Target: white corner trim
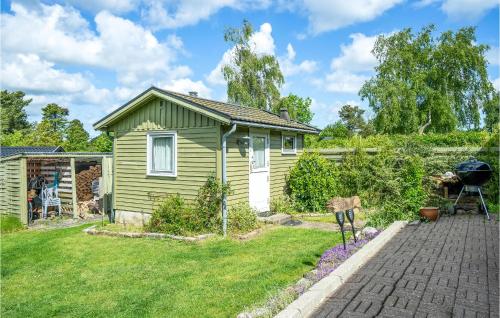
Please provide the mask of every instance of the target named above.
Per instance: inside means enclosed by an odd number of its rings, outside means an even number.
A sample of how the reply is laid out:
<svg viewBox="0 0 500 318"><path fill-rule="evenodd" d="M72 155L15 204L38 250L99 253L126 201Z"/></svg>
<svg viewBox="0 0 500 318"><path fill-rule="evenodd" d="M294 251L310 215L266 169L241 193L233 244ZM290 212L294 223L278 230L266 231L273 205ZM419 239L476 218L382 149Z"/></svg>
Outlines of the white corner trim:
<svg viewBox="0 0 500 318"><path fill-rule="evenodd" d="M147 144L146 159L147 163L146 174L147 176L166 177L177 177L177 131L148 131L147 134ZM173 172L160 172L152 171L152 143L153 137L162 137L160 136L173 137Z"/></svg>

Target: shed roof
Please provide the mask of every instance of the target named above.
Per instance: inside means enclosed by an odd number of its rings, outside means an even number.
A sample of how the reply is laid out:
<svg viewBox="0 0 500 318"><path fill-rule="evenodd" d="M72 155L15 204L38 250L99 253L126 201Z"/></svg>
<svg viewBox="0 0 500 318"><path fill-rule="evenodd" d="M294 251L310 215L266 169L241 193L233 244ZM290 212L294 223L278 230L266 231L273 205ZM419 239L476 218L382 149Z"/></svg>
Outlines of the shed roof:
<svg viewBox="0 0 500 318"><path fill-rule="evenodd" d="M23 157L33 159L58 159L63 158L70 159L68 158L83 159L90 159L97 158L110 157L114 154L111 152L21 152L7 156L0 157L0 161L7 161Z"/></svg>
<svg viewBox="0 0 500 318"><path fill-rule="evenodd" d="M99 129L103 129L120 119L127 113L145 100L152 96L160 97L180 104L181 105L203 113L208 116L227 124L236 123L245 126L255 126L273 128L287 130L293 130L316 134L320 131L312 126L292 120L287 120L282 118L278 115L265 110L222 102L161 89L153 86L113 112L109 114L94 124L94 128Z"/></svg>
<svg viewBox="0 0 500 318"><path fill-rule="evenodd" d="M0 146L0 157L4 157L11 156L16 154L25 153L49 153L64 152L64 149L60 146Z"/></svg>

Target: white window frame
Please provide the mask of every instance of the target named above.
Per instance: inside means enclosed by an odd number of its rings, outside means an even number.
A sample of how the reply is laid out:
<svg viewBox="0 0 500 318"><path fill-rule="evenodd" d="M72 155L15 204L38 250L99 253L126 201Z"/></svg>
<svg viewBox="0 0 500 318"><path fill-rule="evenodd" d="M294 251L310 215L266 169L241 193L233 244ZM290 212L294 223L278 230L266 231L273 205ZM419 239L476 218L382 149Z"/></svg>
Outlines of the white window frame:
<svg viewBox="0 0 500 318"><path fill-rule="evenodd" d="M177 131L158 131L156 132L147 132L147 169L146 174L149 176L177 177ZM153 147L153 139L158 137L173 137L173 171L171 172L152 171L152 161L153 157L152 153Z"/></svg>
<svg viewBox="0 0 500 318"><path fill-rule="evenodd" d="M284 155L296 155L297 153L297 135L292 133L282 133L282 146L281 153ZM293 137L294 139L294 148L292 149L285 149L284 147L284 143L285 137Z"/></svg>

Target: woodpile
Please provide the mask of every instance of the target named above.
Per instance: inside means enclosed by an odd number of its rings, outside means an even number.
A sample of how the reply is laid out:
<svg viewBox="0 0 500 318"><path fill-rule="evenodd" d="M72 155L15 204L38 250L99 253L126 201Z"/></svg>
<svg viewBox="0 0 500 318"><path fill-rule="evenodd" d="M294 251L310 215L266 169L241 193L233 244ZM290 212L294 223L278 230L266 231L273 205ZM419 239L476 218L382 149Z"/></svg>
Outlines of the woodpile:
<svg viewBox="0 0 500 318"><path fill-rule="evenodd" d="M100 164L95 166L92 166L87 170L82 171L76 175L76 188L78 201L88 201L93 198L92 189L92 181L97 180L101 177L101 168Z"/></svg>
<svg viewBox="0 0 500 318"><path fill-rule="evenodd" d="M93 217L93 215L98 214L100 214L99 205L99 203L95 201L92 199L93 200L82 201L78 202L78 204L77 208L78 214L81 219L88 219L89 217Z"/></svg>

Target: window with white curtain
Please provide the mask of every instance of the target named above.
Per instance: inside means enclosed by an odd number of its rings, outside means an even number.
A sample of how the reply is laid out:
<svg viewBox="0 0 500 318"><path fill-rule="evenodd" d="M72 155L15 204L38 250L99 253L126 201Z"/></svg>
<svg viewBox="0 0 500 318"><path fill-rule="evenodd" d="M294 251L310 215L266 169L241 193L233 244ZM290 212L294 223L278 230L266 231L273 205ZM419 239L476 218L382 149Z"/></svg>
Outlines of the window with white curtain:
<svg viewBox="0 0 500 318"><path fill-rule="evenodd" d="M147 174L155 176L176 176L176 141L177 137L175 132L148 132L147 159Z"/></svg>

